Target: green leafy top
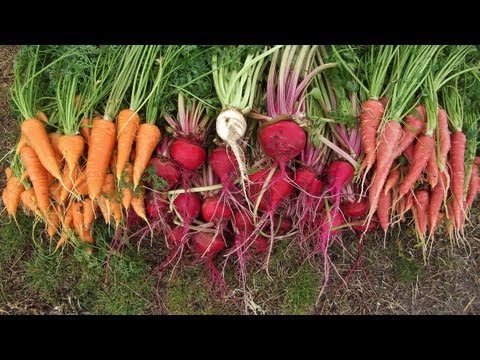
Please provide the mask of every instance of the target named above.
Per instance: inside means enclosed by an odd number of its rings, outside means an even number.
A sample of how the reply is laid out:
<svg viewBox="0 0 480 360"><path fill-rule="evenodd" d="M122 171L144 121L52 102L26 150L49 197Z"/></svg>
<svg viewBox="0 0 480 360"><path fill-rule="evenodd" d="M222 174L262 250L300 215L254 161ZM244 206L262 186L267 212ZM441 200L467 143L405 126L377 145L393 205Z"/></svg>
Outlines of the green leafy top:
<svg viewBox="0 0 480 360"><path fill-rule="evenodd" d="M252 47L227 47L214 53L212 59L213 79L216 92L223 108L234 108L246 115L251 110L256 93L256 88L260 73L263 68L265 58L277 50L282 46L276 46L272 48L260 51Z"/></svg>

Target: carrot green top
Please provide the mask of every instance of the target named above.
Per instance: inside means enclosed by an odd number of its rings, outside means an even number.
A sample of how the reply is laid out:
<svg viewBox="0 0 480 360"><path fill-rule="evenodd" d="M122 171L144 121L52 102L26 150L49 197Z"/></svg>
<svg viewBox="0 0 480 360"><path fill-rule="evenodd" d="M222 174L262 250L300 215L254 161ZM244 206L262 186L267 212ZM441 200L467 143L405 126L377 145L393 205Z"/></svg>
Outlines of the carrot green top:
<svg viewBox="0 0 480 360"><path fill-rule="evenodd" d="M122 103L122 101L126 93L136 74L137 66L143 50L143 46L132 45L126 47L123 53L113 81L112 88L105 107L104 120L112 121L117 114Z"/></svg>
<svg viewBox="0 0 480 360"><path fill-rule="evenodd" d="M400 121L418 104L418 100L417 92L421 87L429 74L432 61L441 47L430 45L423 45L421 46L398 46L398 50L395 57L395 60L390 80L392 84L389 90L390 94L390 98L383 117L383 121Z"/></svg>
<svg viewBox="0 0 480 360"><path fill-rule="evenodd" d="M164 108L166 100L170 93L167 86L171 77L179 65L180 60L179 57L185 46L173 46L161 46L154 61L154 70L150 74L150 84L153 84L150 92L145 100L146 102L146 122L152 124L159 120L160 116L164 113Z"/></svg>
<svg viewBox="0 0 480 360"><path fill-rule="evenodd" d="M49 68L66 57L72 54L69 50L50 63L46 65L47 56L48 52L41 50L40 46L22 46L14 64L14 78L13 83L10 89L10 95L13 102L24 119L33 118L36 113L36 108L38 101L38 92L41 87L39 85L41 81L41 75Z"/></svg>

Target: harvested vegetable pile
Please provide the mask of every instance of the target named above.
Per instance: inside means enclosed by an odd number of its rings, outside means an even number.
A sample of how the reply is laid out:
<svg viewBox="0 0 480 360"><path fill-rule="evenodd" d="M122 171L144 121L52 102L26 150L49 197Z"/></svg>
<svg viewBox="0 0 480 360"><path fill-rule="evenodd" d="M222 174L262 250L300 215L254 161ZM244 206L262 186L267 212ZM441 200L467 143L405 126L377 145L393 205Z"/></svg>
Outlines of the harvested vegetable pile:
<svg viewBox="0 0 480 360"><path fill-rule="evenodd" d="M11 150L2 197L8 215L14 219L19 206L44 225L52 253L68 245L83 246L94 257L93 227L102 221L113 229L111 249L121 249L125 241L163 241L168 252L158 270L159 279L182 262L186 253L208 272L214 290L224 297L234 288L241 289L248 313L247 273L261 266L269 272L269 260L276 243L286 239L297 247L304 261L319 261L325 272L318 296L322 294L335 267L330 255L333 247L343 246L342 235L349 231L358 234L358 257L345 281L360 264L364 234L380 226L382 237L401 222L414 227L426 264L439 233L447 234L453 246L468 246L463 228L480 186L477 152L480 84L478 73L480 56L474 46L277 46L273 47L123 46L23 46L16 60L11 96L23 132L16 148ZM223 275L226 266L236 268L238 284L227 283Z"/></svg>

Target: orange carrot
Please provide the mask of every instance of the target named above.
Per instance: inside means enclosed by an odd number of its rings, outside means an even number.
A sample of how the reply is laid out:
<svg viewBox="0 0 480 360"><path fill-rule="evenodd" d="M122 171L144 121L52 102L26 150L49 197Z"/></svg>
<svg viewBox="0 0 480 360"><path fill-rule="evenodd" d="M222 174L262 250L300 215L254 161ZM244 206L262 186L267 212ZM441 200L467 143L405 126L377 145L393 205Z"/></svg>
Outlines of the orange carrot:
<svg viewBox="0 0 480 360"><path fill-rule="evenodd" d="M5 171L5 173L7 180L13 175L13 171L12 171L11 167L6 167L4 171Z"/></svg>
<svg viewBox="0 0 480 360"><path fill-rule="evenodd" d="M23 134L21 134L21 136L16 148L16 154L19 154L24 145L30 145L28 141L26 136Z"/></svg>
<svg viewBox="0 0 480 360"><path fill-rule="evenodd" d="M390 213L392 202L392 195L391 191L386 191L388 192L381 192L379 199L378 205L377 212L378 219L381 226L385 233L387 232L389 226L390 220Z"/></svg>
<svg viewBox="0 0 480 360"><path fill-rule="evenodd" d="M83 225L85 230L89 231L94 221L95 217L94 207L93 204L96 204L90 199L88 198L84 200L84 221Z"/></svg>
<svg viewBox="0 0 480 360"><path fill-rule="evenodd" d="M55 132L53 132L48 134L49 139L51 143L52 147L53 150L58 163L59 164L61 164L63 159L63 157L59 148L59 140L62 136L62 134Z"/></svg>
<svg viewBox="0 0 480 360"><path fill-rule="evenodd" d="M111 210L113 217L115 221L116 227L118 227L122 219L122 209L120 203L120 202L115 199L112 201L111 202Z"/></svg>
<svg viewBox="0 0 480 360"><path fill-rule="evenodd" d="M395 158L399 156L412 144L414 140L417 136L423 129L425 124L425 116L426 114L424 105L418 105L415 109L413 114L407 115L403 129L402 137L399 143L395 154Z"/></svg>
<svg viewBox="0 0 480 360"><path fill-rule="evenodd" d="M363 102L360 117L360 122L361 140L362 148L365 153L365 157L361 168L368 172L373 165L376 159L376 134L384 111L384 107L381 101L371 99Z"/></svg>
<svg viewBox="0 0 480 360"><path fill-rule="evenodd" d="M115 145L116 135L115 123L98 117L93 120L93 126L89 143L88 156L86 168L86 172L89 195L92 200L94 200L100 195L105 178L112 153Z"/></svg>
<svg viewBox="0 0 480 360"><path fill-rule="evenodd" d="M144 123L139 126L136 138L136 147L135 152L136 156L135 161L133 167L133 177L134 189L136 189L140 182L140 180L147 165L150 160L151 156L157 145L160 140L161 134L160 130L156 125L148 123Z"/></svg>
<svg viewBox="0 0 480 360"><path fill-rule="evenodd" d="M111 211L112 203L116 194L115 183L115 179L113 174L110 173L105 176L105 181L102 188L102 194L105 200L106 210L107 208L107 214L108 218L110 218L112 213Z"/></svg>
<svg viewBox="0 0 480 360"><path fill-rule="evenodd" d="M85 118L81 120L80 127L80 132L87 144L88 144L90 136L91 136L91 126L90 119L86 118Z"/></svg>
<svg viewBox="0 0 480 360"><path fill-rule="evenodd" d="M382 133L379 137L378 143L378 149L376 157L376 164L375 173L369 191L369 197L370 207L369 218L371 218L377 209L380 194L383 188L391 167L394 160L394 153L399 140L402 135L402 128L398 121L388 121L385 125Z"/></svg>
<svg viewBox="0 0 480 360"><path fill-rule="evenodd" d="M52 183L49 188L51 198L57 203L60 204L61 202L61 198L62 186L58 181L57 183L56 181Z"/></svg>
<svg viewBox="0 0 480 360"><path fill-rule="evenodd" d="M462 131L456 131L451 136L451 151L450 156L451 178L451 189L453 197L452 209L457 229L460 230L462 222L463 202L464 180L464 164L466 137Z"/></svg>
<svg viewBox="0 0 480 360"><path fill-rule="evenodd" d="M125 167L124 171L123 172L123 177L124 185L121 191L122 193L122 204L125 209L128 210L130 206L133 195L131 187L131 185L133 181L133 168L130 162L128 162Z"/></svg>
<svg viewBox="0 0 480 360"><path fill-rule="evenodd" d="M424 190L416 190L415 193L416 202L413 208L414 212L415 224L418 234L423 238L427 232L428 222L427 215L428 213L429 195L428 191Z"/></svg>
<svg viewBox="0 0 480 360"><path fill-rule="evenodd" d="M449 131L447 114L444 109L438 109L438 123L439 145L438 162L440 171L444 171L447 161L447 156L450 150L451 146L450 131Z"/></svg>
<svg viewBox="0 0 480 360"><path fill-rule="evenodd" d="M68 165L69 172L70 177L77 166L78 162L84 151L85 143L84 138L80 135L62 135L58 141L58 147L63 157Z"/></svg>
<svg viewBox="0 0 480 360"><path fill-rule="evenodd" d="M59 228L60 223L60 219L59 214L60 214L60 210L58 206L53 206L52 208L47 216L47 232L50 238L50 239L54 237L57 232Z"/></svg>
<svg viewBox="0 0 480 360"><path fill-rule="evenodd" d="M84 224L83 207L83 203L79 201L76 201L71 205L72 209L72 213L73 225L75 230L80 238L81 239L83 240L84 236Z"/></svg>
<svg viewBox="0 0 480 360"><path fill-rule="evenodd" d="M63 185L61 191L60 203L62 203L63 204L68 197L73 188L73 185L77 178L78 174L78 167L75 167L75 168L71 177L70 175L70 171L67 163L64 167L63 178Z"/></svg>
<svg viewBox="0 0 480 360"><path fill-rule="evenodd" d="M144 196L144 190L142 187L139 192L138 190L134 195L131 202L131 207L132 205L133 209L138 216L147 222L148 222L145 211Z"/></svg>
<svg viewBox="0 0 480 360"><path fill-rule="evenodd" d="M32 183L35 194L38 204L39 208L44 215L46 215L50 204L49 195L49 185L47 173L47 170L43 167L41 162L33 148L29 146L24 146L22 150L20 155L23 162L28 173L29 178Z"/></svg>
<svg viewBox="0 0 480 360"><path fill-rule="evenodd" d="M116 170L115 174L118 179L120 178L126 164L129 159L135 137L139 126L140 118L137 112L131 109L124 109L118 114L117 121L117 151Z"/></svg>
<svg viewBox="0 0 480 360"><path fill-rule="evenodd" d="M21 201L25 208L30 211L34 214L41 215L39 209L38 211L37 201L35 195L35 193L33 187L30 188L25 190L21 195Z"/></svg>
<svg viewBox="0 0 480 360"><path fill-rule="evenodd" d="M86 181L86 177L79 176L79 178L78 178L74 189L75 193L79 196L86 196L88 193L88 186Z"/></svg>
<svg viewBox="0 0 480 360"><path fill-rule="evenodd" d="M17 209L21 199L21 195L25 190L25 186L21 183L20 179L12 175L8 178L6 187L5 187L4 191L6 191L6 195L8 199L5 204L7 211L9 215L15 218L16 216Z"/></svg>
<svg viewBox="0 0 480 360"><path fill-rule="evenodd" d="M73 207L71 203L67 208L66 210L64 219L62 224L64 229L68 229L68 230L72 229L73 223Z"/></svg>
<svg viewBox="0 0 480 360"><path fill-rule="evenodd" d="M46 114L42 111L38 111L36 115L35 114L35 118L46 124L48 124L48 118Z"/></svg>
<svg viewBox="0 0 480 360"><path fill-rule="evenodd" d="M42 122L34 118L23 120L21 127L22 132L27 138L32 148L35 152L44 168L56 178L61 180L61 175L60 168L49 138Z"/></svg>
<svg viewBox="0 0 480 360"><path fill-rule="evenodd" d="M439 171L437 160L437 158L435 148L435 144L430 156L427 162L426 169L427 174L429 183L432 188L433 189L436 185L438 183Z"/></svg>
<svg viewBox="0 0 480 360"><path fill-rule="evenodd" d="M98 207L100 210L106 223L106 224L110 224L110 220L106 205L105 199L102 194L96 199Z"/></svg>
<svg viewBox="0 0 480 360"><path fill-rule="evenodd" d="M409 171L403 181L399 187L399 197L401 197L408 193L408 191L412 189L415 183L420 177L427 164L429 158L434 150L434 140L431 136L422 135L418 140L415 146L414 155Z"/></svg>

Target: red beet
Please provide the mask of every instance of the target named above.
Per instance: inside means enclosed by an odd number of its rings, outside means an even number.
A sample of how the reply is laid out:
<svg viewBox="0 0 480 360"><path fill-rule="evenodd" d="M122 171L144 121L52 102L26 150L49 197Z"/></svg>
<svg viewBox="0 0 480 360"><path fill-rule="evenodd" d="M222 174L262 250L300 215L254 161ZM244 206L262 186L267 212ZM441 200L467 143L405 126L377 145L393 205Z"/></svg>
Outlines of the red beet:
<svg viewBox="0 0 480 360"><path fill-rule="evenodd" d="M265 237L261 236L257 236L254 241L253 245L254 247L255 253L259 254L264 253L269 249L269 245L268 241Z"/></svg>
<svg viewBox="0 0 480 360"><path fill-rule="evenodd" d="M212 233L203 232L199 232L192 235L192 248L195 253L201 256L204 255L210 257L216 254L224 249L225 243L222 235L218 234L216 235Z"/></svg>
<svg viewBox="0 0 480 360"><path fill-rule="evenodd" d="M204 149L198 144L194 142L184 138L179 138L170 144L169 150L171 157L184 168L188 170L193 171L197 169L202 166L205 161L206 157L206 153Z"/></svg>
<svg viewBox="0 0 480 360"><path fill-rule="evenodd" d="M254 227L253 222L250 216L243 211L239 210L234 215L234 222L235 226L239 233L244 234L249 234L253 232L254 231Z"/></svg>
<svg viewBox="0 0 480 360"><path fill-rule="evenodd" d="M298 170L295 174L295 182L301 189L314 196L318 196L322 193L323 185L322 181L318 179L314 171L308 168L303 168Z"/></svg>
<svg viewBox="0 0 480 360"><path fill-rule="evenodd" d="M155 168L157 176L166 180L168 184L168 190L173 189L178 182L180 177L180 172L177 165L171 160L165 157L161 156L162 157L152 157L149 163L149 167L153 166ZM147 175L145 180L150 187L152 186L153 179L149 179Z"/></svg>
<svg viewBox="0 0 480 360"><path fill-rule="evenodd" d="M212 222L216 224L222 221L227 221L232 217L232 213L228 205L225 201L222 201L216 196L205 199L202 205L202 215L204 219L208 222Z"/></svg>
<svg viewBox="0 0 480 360"><path fill-rule="evenodd" d="M200 197L195 193L183 193L178 195L175 199L173 203L178 212L183 219L195 219L199 215L201 210L202 204Z"/></svg>
<svg viewBox="0 0 480 360"><path fill-rule="evenodd" d="M280 170L276 169L270 181L267 185L267 189L264 193L259 205L259 209L262 211L273 212L282 200L291 196L294 190L293 186L283 177ZM250 175L249 178L252 183L249 190L249 196L253 203L255 203L262 189L264 183L267 178L270 168L260 170L255 173Z"/></svg>
<svg viewBox="0 0 480 360"><path fill-rule="evenodd" d="M209 159L209 163L213 171L218 178L223 182L234 179L238 177L238 164L232 151L228 150L225 146L214 148L210 155Z"/></svg>
<svg viewBox="0 0 480 360"><path fill-rule="evenodd" d="M328 181L333 190L334 193L339 193L342 186L348 183L353 179L354 173L354 169L350 163L343 161L333 161L330 165L327 170Z"/></svg>
<svg viewBox="0 0 480 360"><path fill-rule="evenodd" d="M281 236L286 234L292 229L293 225L292 221L288 218L284 216L281 219L281 221L279 225L279 219L280 219L277 215L275 218L274 216L274 230L276 231L276 235Z"/></svg>
<svg viewBox="0 0 480 360"><path fill-rule="evenodd" d="M169 247L174 248L176 248L182 244L182 240L186 232L184 227L180 226L176 226L167 237L167 242Z"/></svg>
<svg viewBox="0 0 480 360"><path fill-rule="evenodd" d="M361 224L353 226L352 227L353 230L360 233L364 233L366 231L370 231L374 230L377 226L378 222L378 220L375 216L370 222L367 229L366 225Z"/></svg>
<svg viewBox="0 0 480 360"><path fill-rule="evenodd" d="M153 193L149 193L146 197L145 201L146 203L146 212L149 219L154 221L165 216L168 211L168 206L167 202L160 197L160 196Z"/></svg>
<svg viewBox="0 0 480 360"><path fill-rule="evenodd" d="M260 141L263 149L266 154L277 161L281 165L293 159L299 155L306 144L306 135L304 130L296 123L290 120L283 120L267 126L260 131Z"/></svg>
<svg viewBox="0 0 480 360"><path fill-rule="evenodd" d="M368 208L368 201L366 198L362 198L359 202L355 201L351 202L352 201L342 202L340 206L340 207L343 213L348 216L355 218L362 217L366 215Z"/></svg>

